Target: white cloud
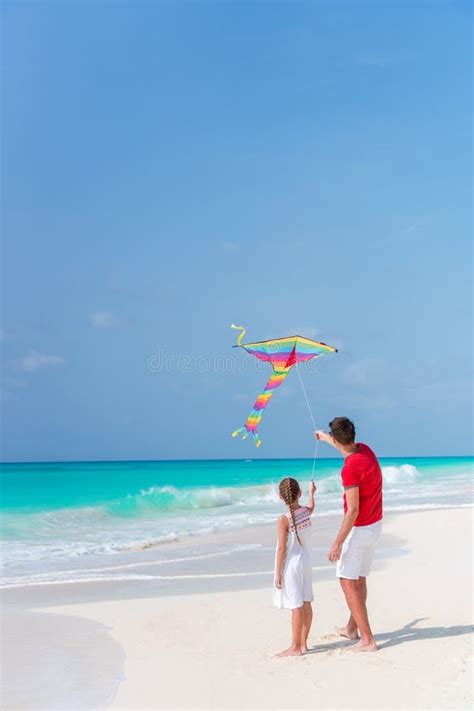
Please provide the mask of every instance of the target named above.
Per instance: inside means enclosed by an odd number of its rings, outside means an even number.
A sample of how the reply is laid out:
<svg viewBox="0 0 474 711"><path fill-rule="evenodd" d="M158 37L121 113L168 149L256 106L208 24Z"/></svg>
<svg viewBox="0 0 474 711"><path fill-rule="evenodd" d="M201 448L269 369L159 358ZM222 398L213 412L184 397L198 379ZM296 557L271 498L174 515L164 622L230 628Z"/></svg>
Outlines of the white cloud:
<svg viewBox="0 0 474 711"><path fill-rule="evenodd" d="M371 67L384 68L392 63L392 59L390 56L382 54L365 54L357 56L357 64L364 66Z"/></svg>
<svg viewBox="0 0 474 711"><path fill-rule="evenodd" d="M387 50L383 49L380 51L367 51L359 53L355 58L356 64L365 67L370 67L376 69L383 69L408 62L410 58L409 54L404 49L394 50Z"/></svg>
<svg viewBox="0 0 474 711"><path fill-rule="evenodd" d="M295 389L283 382L281 388L278 389L278 397L283 398L292 398L296 393Z"/></svg>
<svg viewBox="0 0 474 711"><path fill-rule="evenodd" d="M30 354L19 359L10 362L11 367L18 371L31 373L36 371L42 369L64 365L66 361L61 356L55 355L43 354L36 351L31 351Z"/></svg>
<svg viewBox="0 0 474 711"><path fill-rule="evenodd" d="M252 395L246 395L242 393L237 393L233 395L232 396L232 400L235 402L248 404L252 397Z"/></svg>
<svg viewBox="0 0 474 711"><path fill-rule="evenodd" d="M454 377L449 381L424 381L420 376L418 385L408 386L404 388L404 393L406 400L409 404L424 404L429 405L433 403L443 403L448 400L460 402L466 401L470 402L472 385L469 378L463 379Z"/></svg>
<svg viewBox="0 0 474 711"><path fill-rule="evenodd" d="M298 327L293 327L286 330L289 335L299 335L311 339L316 339L320 332L315 326L300 326Z"/></svg>
<svg viewBox="0 0 474 711"><path fill-rule="evenodd" d="M224 253L229 254L236 254L241 251L240 250L240 246L236 243L227 241L222 243L221 244L221 249Z"/></svg>
<svg viewBox="0 0 474 711"><path fill-rule="evenodd" d="M351 385L360 386L374 385L380 383L386 370L384 362L379 359L371 359L367 358L353 363L346 368L343 373L343 378L345 382Z"/></svg>
<svg viewBox="0 0 474 711"><path fill-rule="evenodd" d="M18 388L23 388L27 387L28 383L26 380L20 379L7 375L4 380L4 384L9 387Z"/></svg>
<svg viewBox="0 0 474 711"><path fill-rule="evenodd" d="M361 392L352 399L350 404L355 408L374 410L386 410L394 408L396 405L396 401L383 393L379 394L373 391L366 394Z"/></svg>
<svg viewBox="0 0 474 711"><path fill-rule="evenodd" d="M90 322L92 326L99 328L110 328L117 324L117 320L115 316L109 311L96 311L90 315Z"/></svg>
<svg viewBox="0 0 474 711"><path fill-rule="evenodd" d="M8 332L3 329L0 329L0 342L6 341L10 341L12 338L13 337L11 333Z"/></svg>
<svg viewBox="0 0 474 711"><path fill-rule="evenodd" d="M379 244L384 246L401 241L406 240L412 241L415 237L415 233L416 233L427 224L427 220L424 218L417 218L407 224L397 232L388 236L380 240Z"/></svg>

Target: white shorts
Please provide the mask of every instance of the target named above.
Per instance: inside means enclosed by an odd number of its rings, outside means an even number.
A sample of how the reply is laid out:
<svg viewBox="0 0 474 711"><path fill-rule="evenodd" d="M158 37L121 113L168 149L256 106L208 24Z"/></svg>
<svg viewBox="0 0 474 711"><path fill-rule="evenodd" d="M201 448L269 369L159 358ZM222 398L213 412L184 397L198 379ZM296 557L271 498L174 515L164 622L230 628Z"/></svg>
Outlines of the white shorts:
<svg viewBox="0 0 474 711"><path fill-rule="evenodd" d="M353 527L343 545L341 556L337 563L336 572L336 577L356 580L360 577L365 577L369 575L373 558L375 546L380 536L382 527L382 520L366 526Z"/></svg>

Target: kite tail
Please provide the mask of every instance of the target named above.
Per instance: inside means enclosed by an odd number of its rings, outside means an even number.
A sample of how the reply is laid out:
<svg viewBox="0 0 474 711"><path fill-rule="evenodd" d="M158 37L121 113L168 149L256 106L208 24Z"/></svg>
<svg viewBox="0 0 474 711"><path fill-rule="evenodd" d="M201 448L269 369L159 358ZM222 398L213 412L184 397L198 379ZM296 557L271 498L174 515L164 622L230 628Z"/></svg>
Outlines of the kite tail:
<svg viewBox="0 0 474 711"><path fill-rule="evenodd" d="M241 345L242 340L246 332L246 330L244 327L231 324L231 328L242 331L241 332L237 339L237 345Z"/></svg>
<svg viewBox="0 0 474 711"><path fill-rule="evenodd" d="M242 432L245 430L245 427L241 427L239 428L233 432L232 433L232 437L235 438ZM243 438L244 439L248 436L248 432L245 431L245 435L244 433Z"/></svg>
<svg viewBox="0 0 474 711"><path fill-rule="evenodd" d="M261 441L257 431L265 409L273 394L276 388L280 386L290 371L291 367L284 370L273 372L264 389L258 396L244 426L238 429L232 433L232 437L236 437L242 432L244 432L242 439L246 439L250 433L253 435L257 448L261 445Z"/></svg>
<svg viewBox="0 0 474 711"><path fill-rule="evenodd" d="M244 426L239 428L237 430L232 433L232 437L234 438L238 436L242 431L243 433L242 439L245 440L251 432L255 440L256 447L259 448L262 442L257 432L246 428L246 426Z"/></svg>

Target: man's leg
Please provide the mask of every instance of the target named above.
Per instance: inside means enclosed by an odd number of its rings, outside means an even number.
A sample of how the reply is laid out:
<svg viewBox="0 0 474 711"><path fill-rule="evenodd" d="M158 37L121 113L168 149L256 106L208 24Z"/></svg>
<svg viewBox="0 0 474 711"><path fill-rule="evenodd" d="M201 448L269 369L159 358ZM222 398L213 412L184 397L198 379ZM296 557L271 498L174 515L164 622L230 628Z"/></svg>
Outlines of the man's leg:
<svg viewBox="0 0 474 711"><path fill-rule="evenodd" d="M344 593L351 615L349 622L352 620L353 627L349 629L353 630L355 625L355 631L359 630L361 639L355 648L359 651L376 651L377 647L373 637L368 618L366 604L367 590L365 577L357 580L353 580L345 578L340 578L340 583Z"/></svg>
<svg viewBox="0 0 474 711"><path fill-rule="evenodd" d="M350 617L345 627L336 627L336 632L341 636L354 640L359 638L358 628L352 613L350 613ZM367 594L366 577L360 576L356 582L358 591L363 603L366 604Z"/></svg>
<svg viewBox="0 0 474 711"><path fill-rule="evenodd" d="M353 640L359 639L359 635L356 623L351 612L346 626L341 627L337 626L335 628L337 634L348 639Z"/></svg>

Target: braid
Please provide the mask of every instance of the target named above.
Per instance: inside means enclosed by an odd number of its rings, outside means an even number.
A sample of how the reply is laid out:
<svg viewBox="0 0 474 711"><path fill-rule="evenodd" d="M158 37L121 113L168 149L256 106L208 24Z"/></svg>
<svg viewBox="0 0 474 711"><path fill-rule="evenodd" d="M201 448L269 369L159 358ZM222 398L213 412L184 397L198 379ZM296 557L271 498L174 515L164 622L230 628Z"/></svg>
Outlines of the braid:
<svg viewBox="0 0 474 711"><path fill-rule="evenodd" d="M302 545L300 537L298 532L296 520L293 507L296 498L300 489L297 480L287 477L280 483L279 490L280 488L280 493L289 509L296 537L300 545Z"/></svg>

